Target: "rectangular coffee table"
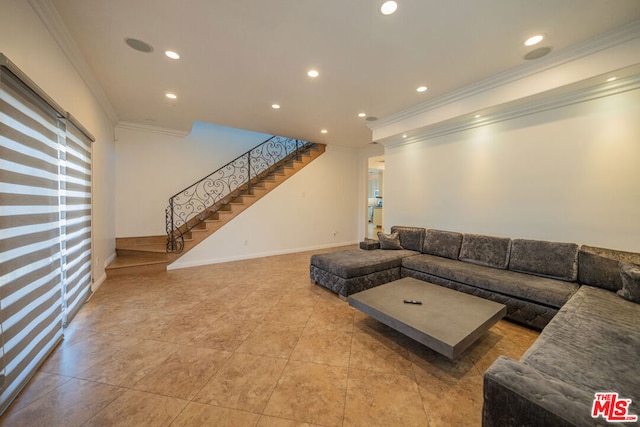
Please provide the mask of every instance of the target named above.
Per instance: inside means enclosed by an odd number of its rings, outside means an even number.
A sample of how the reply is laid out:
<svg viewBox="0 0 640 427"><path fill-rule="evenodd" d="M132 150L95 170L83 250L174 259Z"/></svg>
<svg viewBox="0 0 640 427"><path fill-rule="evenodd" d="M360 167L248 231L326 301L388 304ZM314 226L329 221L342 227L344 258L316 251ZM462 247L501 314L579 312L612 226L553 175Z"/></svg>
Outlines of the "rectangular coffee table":
<svg viewBox="0 0 640 427"><path fill-rule="evenodd" d="M496 323L505 316L507 311L505 305L440 286L411 278L405 278L363 291L349 296L349 305L453 360ZM421 305L403 303L404 299L422 301Z"/></svg>

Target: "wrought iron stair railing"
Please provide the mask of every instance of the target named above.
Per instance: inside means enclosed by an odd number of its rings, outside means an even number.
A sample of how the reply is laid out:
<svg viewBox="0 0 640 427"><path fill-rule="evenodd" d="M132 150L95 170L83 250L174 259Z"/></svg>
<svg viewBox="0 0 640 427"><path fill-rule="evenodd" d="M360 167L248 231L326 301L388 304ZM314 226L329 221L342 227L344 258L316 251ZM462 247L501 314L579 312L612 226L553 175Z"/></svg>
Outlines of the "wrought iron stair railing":
<svg viewBox="0 0 640 427"><path fill-rule="evenodd" d="M213 214L242 194L253 194L253 186L261 181L267 176L289 161L300 158L303 152L313 147L315 143L295 139L273 136L241 155L207 176L172 196L166 209L167 253L181 253L184 249L185 235L200 225Z"/></svg>

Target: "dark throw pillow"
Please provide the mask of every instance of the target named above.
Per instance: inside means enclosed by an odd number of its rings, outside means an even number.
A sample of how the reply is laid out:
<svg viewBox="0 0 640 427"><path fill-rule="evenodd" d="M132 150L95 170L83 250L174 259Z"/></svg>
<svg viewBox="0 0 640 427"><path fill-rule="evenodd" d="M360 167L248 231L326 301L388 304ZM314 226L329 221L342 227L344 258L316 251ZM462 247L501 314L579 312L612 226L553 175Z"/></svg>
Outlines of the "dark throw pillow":
<svg viewBox="0 0 640 427"><path fill-rule="evenodd" d="M378 232L377 235L380 242L380 249L387 250L398 250L403 249L400 243L399 233L395 232L387 235L382 232Z"/></svg>
<svg viewBox="0 0 640 427"><path fill-rule="evenodd" d="M640 265L625 263L620 263L620 273L622 281L622 289L616 293L625 299L636 303L640 303Z"/></svg>

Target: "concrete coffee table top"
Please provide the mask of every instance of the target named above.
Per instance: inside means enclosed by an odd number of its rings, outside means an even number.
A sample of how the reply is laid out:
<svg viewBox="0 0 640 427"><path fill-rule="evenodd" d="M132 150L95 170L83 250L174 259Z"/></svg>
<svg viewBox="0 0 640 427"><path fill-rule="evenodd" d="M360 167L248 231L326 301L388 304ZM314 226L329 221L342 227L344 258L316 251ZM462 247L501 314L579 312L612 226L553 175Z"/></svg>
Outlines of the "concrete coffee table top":
<svg viewBox="0 0 640 427"><path fill-rule="evenodd" d="M349 304L355 308L449 358L453 360L496 323L505 316L507 311L505 305L440 286L411 278L404 278L399 280L363 291L349 296ZM403 303L405 299L421 301L421 305Z"/></svg>

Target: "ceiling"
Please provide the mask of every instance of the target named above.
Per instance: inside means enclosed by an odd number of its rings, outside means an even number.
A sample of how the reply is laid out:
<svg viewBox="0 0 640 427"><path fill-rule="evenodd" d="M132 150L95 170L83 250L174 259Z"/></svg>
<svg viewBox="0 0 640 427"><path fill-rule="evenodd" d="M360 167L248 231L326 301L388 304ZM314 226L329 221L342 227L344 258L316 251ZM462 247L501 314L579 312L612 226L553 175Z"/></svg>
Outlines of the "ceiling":
<svg viewBox="0 0 640 427"><path fill-rule="evenodd" d="M512 68L531 63L522 57L539 46L553 47L550 56L570 46L640 18L640 0L446 0L399 0L398 12L386 17L377 10L382 1L368 0L68 0L51 0L117 115L118 120L186 132L198 121L350 147L362 147L371 142L371 132L359 114L382 118ZM141 53L124 44L126 38L137 38L155 47L152 53ZM524 47L524 39L542 32L546 39L536 47ZM170 48L182 55L180 60L171 60L162 53ZM320 75L313 79L306 74L309 69L317 69ZM176 101L164 98L167 91L177 94ZM416 87L426 85L428 90L418 94ZM270 106L280 104L277 110Z"/></svg>

